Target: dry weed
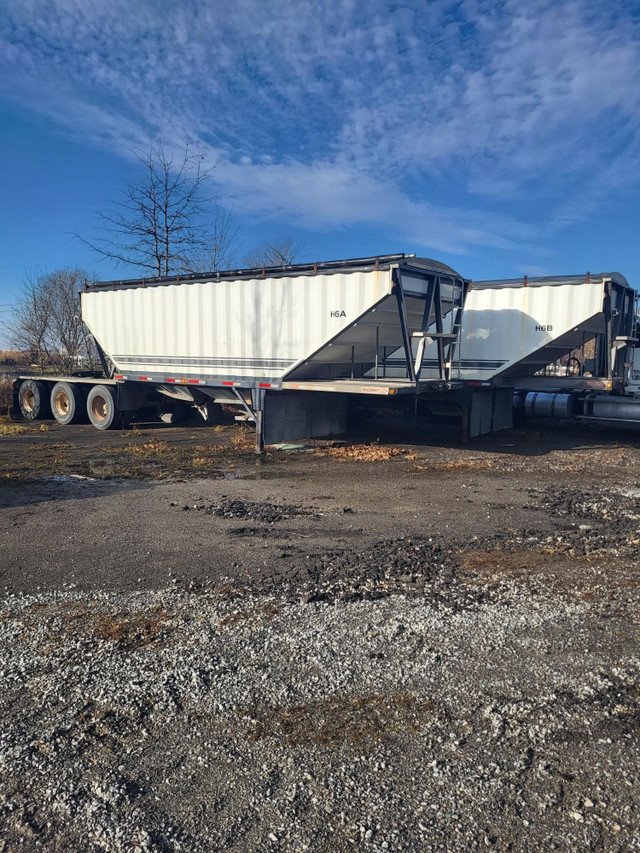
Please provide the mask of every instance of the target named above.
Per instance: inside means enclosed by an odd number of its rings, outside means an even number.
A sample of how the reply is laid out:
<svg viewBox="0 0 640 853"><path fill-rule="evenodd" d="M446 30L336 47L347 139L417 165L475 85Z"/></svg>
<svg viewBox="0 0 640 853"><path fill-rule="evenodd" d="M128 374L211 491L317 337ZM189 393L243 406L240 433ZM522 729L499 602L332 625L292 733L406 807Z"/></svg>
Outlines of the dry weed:
<svg viewBox="0 0 640 853"><path fill-rule="evenodd" d="M252 725L251 740L257 740L266 737L273 737L291 746L305 745L315 743L330 747L336 747L344 743L355 745L361 748L405 734L418 732L434 717L431 703L403 693L367 695L353 698L347 697L330 697L309 702L302 705L268 709L240 714L249 719Z"/></svg>
<svg viewBox="0 0 640 853"><path fill-rule="evenodd" d="M11 410L13 401L13 385L11 380L7 378L2 378L0 381L0 415L9 415Z"/></svg>
<svg viewBox="0 0 640 853"><path fill-rule="evenodd" d="M268 601L267 603L259 607L241 611L234 611L227 614L219 620L218 626L223 627L232 627L246 623L247 621L265 616L269 618L273 618L280 613L279 608Z"/></svg>
<svg viewBox="0 0 640 853"><path fill-rule="evenodd" d="M0 422L0 436L5 436L18 435L32 430L28 427L22 424L16 423L12 423Z"/></svg>
<svg viewBox="0 0 640 853"><path fill-rule="evenodd" d="M0 436L10 436L23 434L29 432L44 432L49 431L50 427L49 424L43 423L38 426L33 426L21 423L11 423L6 416L0 416Z"/></svg>
<svg viewBox="0 0 640 853"><path fill-rule="evenodd" d="M130 442L123 446L104 449L104 453L109 455L110 462L102 462L99 467L94 461L82 472L97 477L114 476L129 478L139 478L170 479L209 474L226 460L231 465L229 459L253 451L252 437L244 431L234 432L228 442L195 445L173 444L159 438L153 438L141 443Z"/></svg>
<svg viewBox="0 0 640 853"><path fill-rule="evenodd" d="M156 605L150 612L119 612L113 613L97 612L78 607L61 614L65 631L87 635L94 639L113 642L124 649L130 650L160 645L171 631L170 617L165 608Z"/></svg>
<svg viewBox="0 0 640 853"><path fill-rule="evenodd" d="M425 465L417 465L415 470L434 472L440 472L458 470L485 470L494 468L495 466L493 461L486 459L469 458L471 459L466 459L438 462Z"/></svg>
<svg viewBox="0 0 640 853"><path fill-rule="evenodd" d="M149 441L141 444L129 444L125 450L137 456L153 456L161 454L164 455L171 451L171 447L166 441L158 439L153 439Z"/></svg>
<svg viewBox="0 0 640 853"><path fill-rule="evenodd" d="M394 457L402 456L406 459L413 460L416 458L415 454L411 454L405 449L382 446L376 444L370 445L360 444L362 445L348 445L335 447L317 448L316 455L322 457L328 457L337 461L377 462L386 461Z"/></svg>
<svg viewBox="0 0 640 853"><path fill-rule="evenodd" d="M232 436L231 443L235 450L242 451L249 450L253 450L255 441L255 436L253 431L247 431L241 429Z"/></svg>
<svg viewBox="0 0 640 853"><path fill-rule="evenodd" d="M573 554L568 546L561 543L556 547L543 547L539 549L502 550L496 549L460 552L456 558L456 565L467 583L493 587L497 586L505 580L524 582L544 583L549 590L568 598L588 601L605 598L611 589L638 589L636 564L627 558L602 553L581 555Z"/></svg>
<svg viewBox="0 0 640 853"><path fill-rule="evenodd" d="M151 615L138 613L128 614L101 615L96 621L94 631L95 636L99 639L112 641L126 649L141 648L161 643L168 633L167 614L163 609Z"/></svg>

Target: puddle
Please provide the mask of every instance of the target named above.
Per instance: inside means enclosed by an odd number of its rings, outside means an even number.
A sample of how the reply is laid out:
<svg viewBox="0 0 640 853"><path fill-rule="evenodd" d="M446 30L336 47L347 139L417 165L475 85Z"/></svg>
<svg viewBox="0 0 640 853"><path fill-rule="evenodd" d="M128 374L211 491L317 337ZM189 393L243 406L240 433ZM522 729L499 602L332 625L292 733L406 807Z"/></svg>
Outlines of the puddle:
<svg viewBox="0 0 640 853"><path fill-rule="evenodd" d="M73 481L78 481L97 482L97 478L82 475L74 474L68 475L57 475L52 477L44 478L44 481L50 482L61 483L65 483Z"/></svg>

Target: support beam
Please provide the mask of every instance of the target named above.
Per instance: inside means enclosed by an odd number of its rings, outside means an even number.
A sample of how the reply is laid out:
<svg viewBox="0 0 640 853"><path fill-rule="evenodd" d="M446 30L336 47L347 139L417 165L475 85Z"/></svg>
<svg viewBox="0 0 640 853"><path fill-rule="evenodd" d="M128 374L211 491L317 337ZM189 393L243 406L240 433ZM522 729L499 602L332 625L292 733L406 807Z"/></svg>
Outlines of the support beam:
<svg viewBox="0 0 640 853"><path fill-rule="evenodd" d="M438 366L439 368L439 378L446 379L444 351L444 341L442 337L443 331L443 320L441 298L440 278L437 275L435 279L434 303L437 340Z"/></svg>
<svg viewBox="0 0 640 853"><path fill-rule="evenodd" d="M113 365L110 366L106 355L103 349L99 343L92 334L92 338L98 354L105 377L109 379L113 378Z"/></svg>
<svg viewBox="0 0 640 853"><path fill-rule="evenodd" d="M419 381L422 369L423 357L428 335L436 285L436 276L429 276L421 329L422 336L419 340L414 367L414 373L417 381Z"/></svg>
<svg viewBox="0 0 640 853"><path fill-rule="evenodd" d="M399 317L404 348L408 377L412 382L416 382L416 377L412 354L411 344L408 332L406 312L401 282L395 271L394 272L395 292L397 297Z"/></svg>
<svg viewBox="0 0 640 853"><path fill-rule="evenodd" d="M255 414L255 445L254 450L255 454L261 457L265 454L265 450L263 424L263 410L257 410Z"/></svg>
<svg viewBox="0 0 640 853"><path fill-rule="evenodd" d="M254 451L257 456L263 458L265 453L264 432L264 425L263 421L264 413L265 389L252 389L251 392L253 414L255 419L255 442Z"/></svg>
<svg viewBox="0 0 640 853"><path fill-rule="evenodd" d="M255 414L253 410L247 403L245 399L240 390L234 387L231 390L233 394L236 398L248 416L251 420L255 420ZM253 390L252 393L252 400L253 398Z"/></svg>

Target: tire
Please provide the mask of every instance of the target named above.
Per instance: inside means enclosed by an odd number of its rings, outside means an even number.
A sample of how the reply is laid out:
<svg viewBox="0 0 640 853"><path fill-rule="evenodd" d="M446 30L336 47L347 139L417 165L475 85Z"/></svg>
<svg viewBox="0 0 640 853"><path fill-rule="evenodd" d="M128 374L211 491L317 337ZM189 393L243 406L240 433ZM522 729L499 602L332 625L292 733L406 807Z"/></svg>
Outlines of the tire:
<svg viewBox="0 0 640 853"><path fill-rule="evenodd" d="M85 401L82 387L75 383L59 382L53 386L50 397L50 405L54 419L59 423L63 425L80 422L85 417Z"/></svg>
<svg viewBox="0 0 640 853"><path fill-rule="evenodd" d="M18 405L23 418L27 420L47 419L52 416L50 405L48 388L46 383L28 379L22 382L18 390Z"/></svg>
<svg viewBox="0 0 640 853"><path fill-rule="evenodd" d="M115 389L109 386L101 385L97 385L92 387L87 396L86 410L90 421L95 428L102 430L113 429L118 428L121 424L121 414L117 406Z"/></svg>

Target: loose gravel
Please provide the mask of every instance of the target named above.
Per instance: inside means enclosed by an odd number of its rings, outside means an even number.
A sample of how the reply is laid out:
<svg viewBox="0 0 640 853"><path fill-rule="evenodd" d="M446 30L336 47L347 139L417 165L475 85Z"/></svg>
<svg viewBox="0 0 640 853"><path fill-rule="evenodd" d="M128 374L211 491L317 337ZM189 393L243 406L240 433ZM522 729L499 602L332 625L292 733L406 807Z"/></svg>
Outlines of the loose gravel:
<svg viewBox="0 0 640 853"><path fill-rule="evenodd" d="M137 596L59 594L6 599L2 622L3 729L0 746L3 789L4 849L89 850L377 850L564 849L638 849L639 660L622 652L616 633L629 630L624 616L609 616L595 644L588 606L560 600L542 604L512 585L506 604L493 603L452 613L400 595L373 601L297 604L262 595L227 599L162 592Z"/></svg>
<svg viewBox="0 0 640 853"><path fill-rule="evenodd" d="M227 519L240 519L265 522L271 524L298 516L313 515L312 509L291 505L285 505L262 502L256 502L229 498L223 495L220 500L214 503L206 503L203 498L192 506L188 505L183 505L183 511L189 511L193 510Z"/></svg>
<svg viewBox="0 0 640 853"><path fill-rule="evenodd" d="M456 501L436 525L437 500L423 523L414 479L401 481L408 499L393 499L397 521L371 533L366 497L315 485L295 491L283 484L261 486L263 500L249 500L225 482L223 494L178 488L165 498L167 544L172 536L204 566L214 559L213 542L228 536L239 564L244 550L259 552L261 572L236 567L225 580L216 565L195 583L173 579L136 591L137 566L125 567L123 589L52 581L19 594L6 589L0 601L0 851L320 851L640 851L640 655L638 650L640 490L632 476L623 488L612 478L589 487L572 475L552 488L543 480L511 480L503 467L485 506L474 485L483 474L436 473L459 478L443 493ZM34 512L69 519L67 503L98 515L108 505L120 523L123 506L135 507L139 491L71 483L43 488L37 500L26 490L23 505L4 511L15 537L33 529ZM519 501L512 523L506 523L510 502ZM70 530L68 553L79 552ZM554 472L569 463L554 456Z"/></svg>
<svg viewBox="0 0 640 853"><path fill-rule="evenodd" d="M1 849L170 851L251 850L621 850L640 849L638 810L640 799L640 662L633 628L639 591L589 583L592 596L555 588L549 574L527 579L502 571L498 555L534 553L541 543L526 530L506 543L479 541L471 549L398 539L363 554L328 552L317 560L311 583L284 586L276 595L230 584L225 592L81 593L69 587L54 593L4 598L0 627L2 728L0 758L3 791ZM473 567L468 559L493 554Z"/></svg>

